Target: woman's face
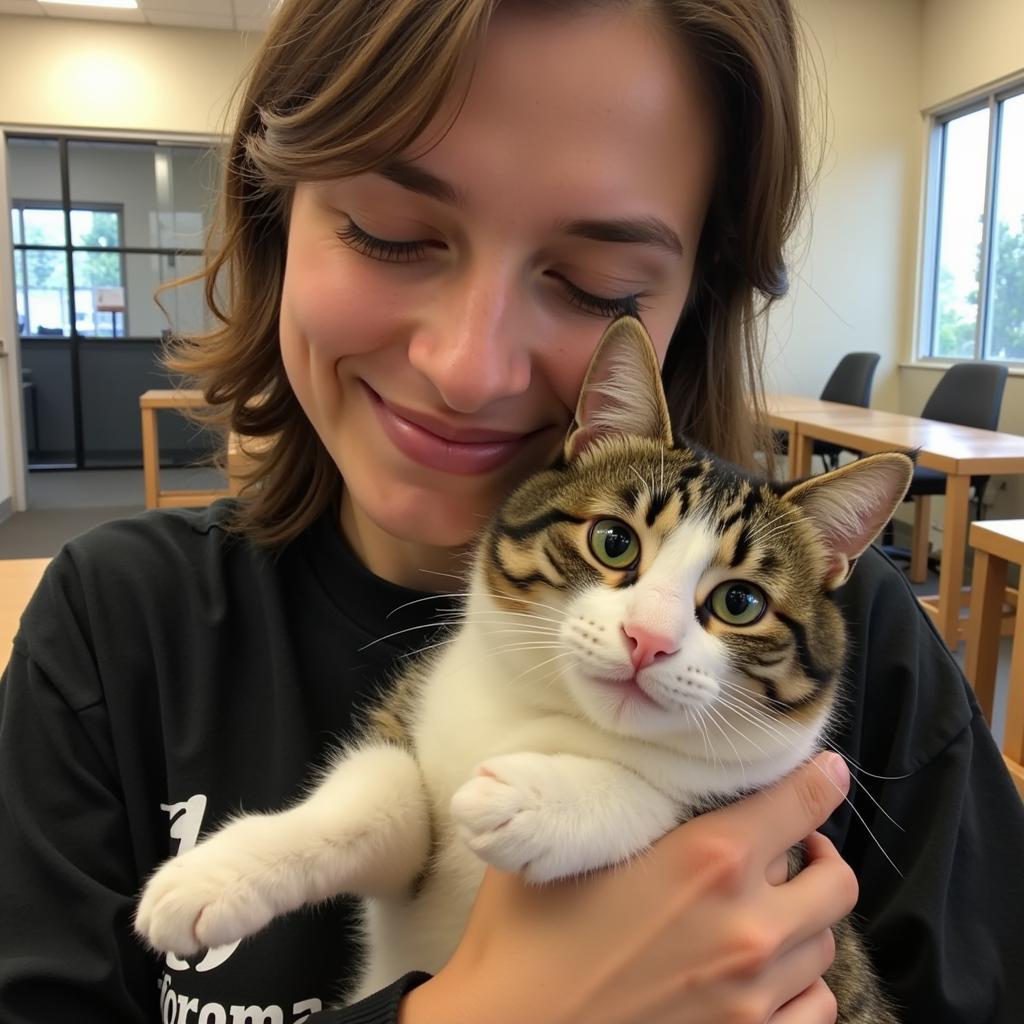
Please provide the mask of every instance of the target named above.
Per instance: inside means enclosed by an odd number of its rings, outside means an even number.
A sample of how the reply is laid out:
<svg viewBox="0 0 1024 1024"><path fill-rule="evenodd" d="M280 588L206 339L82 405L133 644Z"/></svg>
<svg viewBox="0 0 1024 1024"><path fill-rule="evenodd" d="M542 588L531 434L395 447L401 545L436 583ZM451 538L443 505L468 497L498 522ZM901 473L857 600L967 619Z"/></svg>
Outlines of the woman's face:
<svg viewBox="0 0 1024 1024"><path fill-rule="evenodd" d="M668 34L634 13L599 11L563 18L499 12L489 29L464 103L448 132L449 109L407 159L377 173L296 187L291 212L280 327L284 365L298 399L343 476L342 526L367 567L388 579L427 590L437 584L420 569L451 568L451 550L466 544L513 485L551 459L563 439L587 365L605 326L633 297L662 357L687 295L713 174L715 127L696 72Z"/></svg>

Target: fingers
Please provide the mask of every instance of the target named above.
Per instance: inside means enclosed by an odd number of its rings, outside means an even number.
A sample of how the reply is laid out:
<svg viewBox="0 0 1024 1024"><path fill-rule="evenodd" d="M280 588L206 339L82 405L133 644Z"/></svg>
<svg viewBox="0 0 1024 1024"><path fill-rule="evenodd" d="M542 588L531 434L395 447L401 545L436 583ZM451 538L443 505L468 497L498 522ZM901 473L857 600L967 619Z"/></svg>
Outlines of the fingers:
<svg viewBox="0 0 1024 1024"><path fill-rule="evenodd" d="M837 1017L836 999L820 976L817 980L796 998L785 1005L769 1018L768 1024L835 1024Z"/></svg>
<svg viewBox="0 0 1024 1024"><path fill-rule="evenodd" d="M779 1008L791 1001L793 993L803 993L820 980L832 963L835 955L835 939L830 929L826 928L776 959L771 969L771 982L776 995L774 1005Z"/></svg>
<svg viewBox="0 0 1024 1024"><path fill-rule="evenodd" d="M772 901L771 914L774 925L784 937L779 947L783 951L793 949L829 928L848 915L856 904L859 890L855 873L843 860L829 839L815 833L808 841L808 847L813 853L806 867L784 886L776 889L769 897Z"/></svg>
<svg viewBox="0 0 1024 1024"><path fill-rule="evenodd" d="M755 853L766 866L821 826L846 795L849 785L849 770L840 755L828 753L819 755L770 788L748 797L722 810L713 812L722 827L736 830L739 835L752 842Z"/></svg>

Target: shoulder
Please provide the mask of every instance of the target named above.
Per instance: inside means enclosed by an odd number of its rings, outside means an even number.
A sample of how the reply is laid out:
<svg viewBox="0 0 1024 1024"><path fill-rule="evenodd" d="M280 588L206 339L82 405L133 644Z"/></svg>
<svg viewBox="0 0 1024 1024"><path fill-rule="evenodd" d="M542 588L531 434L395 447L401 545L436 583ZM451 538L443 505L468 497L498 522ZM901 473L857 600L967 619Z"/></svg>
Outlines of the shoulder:
<svg viewBox="0 0 1024 1024"><path fill-rule="evenodd" d="M223 550L232 545L245 545L245 541L229 532L229 522L234 503L226 499L199 510L179 509L164 509L145 512L133 517L108 521L67 542L54 560L55 569L73 567L85 572L102 565L107 572L112 568L134 569L137 559L148 565L158 562L170 564L193 560L198 553Z"/></svg>
<svg viewBox="0 0 1024 1024"><path fill-rule="evenodd" d="M66 602L104 605L110 601L124 603L145 594L166 596L192 584L198 574L215 572L233 548L245 550L250 545L230 533L227 527L232 503L220 502L202 510L154 510L134 517L108 521L67 542L48 566L41 583L26 612L30 619L44 609L52 612Z"/></svg>
<svg viewBox="0 0 1024 1024"><path fill-rule="evenodd" d="M70 666L93 666L98 669L105 653L114 650L124 656L174 630L187 631L189 617L196 610L229 603L230 592L237 590L272 556L227 529L233 503L224 501L202 510L157 510L103 524L66 543L51 562L25 610L15 642L17 650L54 678L75 678Z"/></svg>
<svg viewBox="0 0 1024 1024"><path fill-rule="evenodd" d="M861 744L879 743L878 756L887 749L893 770L914 771L943 750L969 726L977 708L972 692L950 650L938 634L902 572L877 548L869 548L859 561L848 583L835 594L847 622L849 651L846 678L849 701L847 729L857 733Z"/></svg>

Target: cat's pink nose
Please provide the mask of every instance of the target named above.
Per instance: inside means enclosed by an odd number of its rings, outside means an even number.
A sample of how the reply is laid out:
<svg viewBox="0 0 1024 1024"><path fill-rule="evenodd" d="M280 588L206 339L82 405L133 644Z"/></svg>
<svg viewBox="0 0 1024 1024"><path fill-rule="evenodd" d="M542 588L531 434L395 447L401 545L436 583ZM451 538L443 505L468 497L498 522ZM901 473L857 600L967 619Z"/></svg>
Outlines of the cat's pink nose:
<svg viewBox="0 0 1024 1024"><path fill-rule="evenodd" d="M649 665L659 658L674 654L680 647L672 638L660 635L639 625L628 623L621 626L625 637L634 669L639 670Z"/></svg>

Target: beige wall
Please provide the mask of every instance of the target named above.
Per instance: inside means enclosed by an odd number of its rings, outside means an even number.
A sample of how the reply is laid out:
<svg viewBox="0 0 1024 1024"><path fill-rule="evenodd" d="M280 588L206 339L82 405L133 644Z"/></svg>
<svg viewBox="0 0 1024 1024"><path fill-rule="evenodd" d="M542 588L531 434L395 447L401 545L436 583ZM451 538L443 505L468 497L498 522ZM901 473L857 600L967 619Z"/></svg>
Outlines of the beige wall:
<svg viewBox="0 0 1024 1024"><path fill-rule="evenodd" d="M227 105L252 51L254 38L233 32L121 24L109 22L0 16L0 123L13 124L211 134L220 131Z"/></svg>
<svg viewBox="0 0 1024 1024"><path fill-rule="evenodd" d="M988 84L1018 73L1024 68L1024 4L1019 0L922 0L922 32L923 40L920 101L923 109L931 108Z"/></svg>
<svg viewBox="0 0 1024 1024"><path fill-rule="evenodd" d="M918 185L921 163L921 123L918 100L921 38L918 0L797 0L820 85L811 79L808 94L825 92L812 121L827 119L825 137L816 141L823 160L813 195L811 217L793 254L792 293L772 316L766 372L770 388L816 395L841 356L848 351L871 350L883 355L875 380L874 405L895 408L899 401L898 365L910 324L906 295L913 287Z"/></svg>

